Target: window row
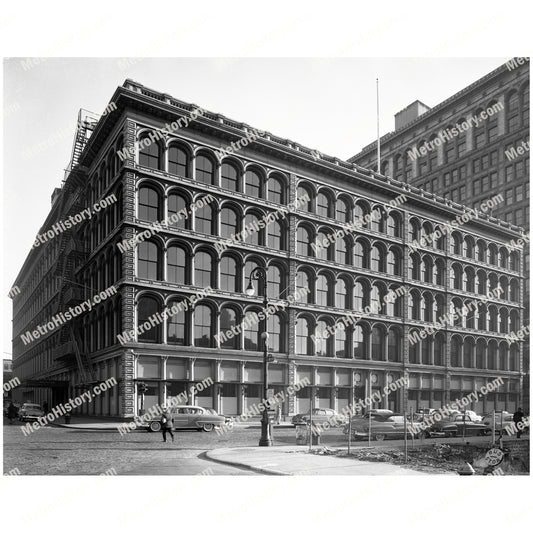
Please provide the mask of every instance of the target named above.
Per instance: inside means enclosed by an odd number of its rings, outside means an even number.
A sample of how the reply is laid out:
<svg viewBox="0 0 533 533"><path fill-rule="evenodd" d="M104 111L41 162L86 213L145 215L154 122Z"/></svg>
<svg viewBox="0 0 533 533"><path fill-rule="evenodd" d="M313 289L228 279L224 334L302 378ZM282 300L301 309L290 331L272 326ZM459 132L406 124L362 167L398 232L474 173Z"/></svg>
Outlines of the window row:
<svg viewBox="0 0 533 533"><path fill-rule="evenodd" d="M225 239L231 239L248 244L266 246L279 250L285 250L287 246L287 233L286 224L282 221L269 216L260 210L251 207L243 216L240 209L236 207L223 207L218 211L216 204L207 201L209 197L202 197L193 204L184 192L170 192L165 202L161 193L151 186L142 185L139 189L138 202L138 218L143 221L158 222L168 219L178 218L171 227L191 230L208 235L217 235Z"/></svg>
<svg viewBox="0 0 533 533"><path fill-rule="evenodd" d="M245 169L242 164L237 158L225 158L220 163L213 151L202 149L194 153L192 149L184 144L175 141L166 146L160 142L152 142L139 150L138 161L141 166L188 178L194 177L196 182L218 186L230 191L242 192L247 195L268 200L280 204L285 204L287 200L287 181L285 176L277 172L267 174L266 170L258 165L247 165ZM139 137L139 142L149 138L147 133Z"/></svg>

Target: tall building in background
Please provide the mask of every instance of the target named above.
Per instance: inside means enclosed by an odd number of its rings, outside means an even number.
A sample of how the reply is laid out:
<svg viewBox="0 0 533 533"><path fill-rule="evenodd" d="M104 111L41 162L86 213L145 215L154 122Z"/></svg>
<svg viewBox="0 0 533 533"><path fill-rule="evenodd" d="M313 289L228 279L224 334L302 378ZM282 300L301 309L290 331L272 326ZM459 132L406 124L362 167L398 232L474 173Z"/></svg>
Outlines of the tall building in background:
<svg viewBox="0 0 533 533"><path fill-rule="evenodd" d="M20 290L13 303L13 365L23 384L15 391L22 399L58 403L111 376L119 384L78 409L84 414L133 416L210 378L213 385L198 390L188 401L233 416L259 403L266 392L262 390L264 321L258 320L264 296L246 294L251 272L258 267L267 268L266 295L274 310L268 319L269 384L275 394L307 378L308 385L284 402L283 414L306 411L312 406L343 409L353 395L359 400L394 385L374 406L397 410L441 406L501 379L501 385L470 405L479 412L516 408L522 397L522 343L504 337L523 321L521 249L509 250L506 244L521 237L519 228L493 217L485 210L502 200L489 198L476 218L464 207L402 181L382 175L202 109L128 80L115 93L103 117L80 117L70 168L61 188L53 193L51 210L39 234L51 237L32 249L15 283ZM67 229L60 224L89 208L92 216ZM454 311L456 316L426 336L427 329ZM412 250L424 239L432 241L421 253ZM409 378L406 387L397 387L399 378ZM440 232L461 217L462 224ZM91 308L72 314L89 301ZM41 335L42 324L53 325Z"/></svg>
<svg viewBox="0 0 533 533"><path fill-rule="evenodd" d="M395 130L380 138L381 172L398 180L407 182L423 190L475 209L485 200L498 194L503 195L504 201L496 206L492 212L493 216L529 232L529 58L514 58L436 106L432 108L417 100L395 115ZM373 142L348 160L366 168L377 170L377 143ZM524 249L524 324L529 325L529 244ZM525 401L529 402L529 340L525 347Z"/></svg>

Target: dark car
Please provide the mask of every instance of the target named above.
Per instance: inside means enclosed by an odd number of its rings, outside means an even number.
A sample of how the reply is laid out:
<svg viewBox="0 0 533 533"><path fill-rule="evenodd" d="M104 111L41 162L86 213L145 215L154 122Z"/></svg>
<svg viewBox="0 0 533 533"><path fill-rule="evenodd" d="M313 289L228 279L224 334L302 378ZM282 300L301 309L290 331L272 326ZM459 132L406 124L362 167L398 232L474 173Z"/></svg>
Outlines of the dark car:
<svg viewBox="0 0 533 533"><path fill-rule="evenodd" d="M469 415L459 414L454 414L449 417L435 423L425 432L427 437L440 436L446 437L467 436L481 436L489 434L490 430L482 423L473 421Z"/></svg>
<svg viewBox="0 0 533 533"><path fill-rule="evenodd" d="M312 422L315 424L323 424L327 422L333 426L338 426L341 422L342 416L337 413L334 409L326 408L313 408L312 415ZM307 413L302 413L294 415L291 420L292 424L307 424L311 419L309 410Z"/></svg>
<svg viewBox="0 0 533 533"><path fill-rule="evenodd" d="M409 427L418 438L421 433L421 424L407 419L401 413L392 413L390 414L368 413L363 416L353 416L351 423L352 437L357 440L360 439L367 439L370 433L371 438L379 441L388 438L395 439L399 439L404 437L406 431L410 437ZM344 434L348 434L349 430L349 425L345 424L343 430Z"/></svg>

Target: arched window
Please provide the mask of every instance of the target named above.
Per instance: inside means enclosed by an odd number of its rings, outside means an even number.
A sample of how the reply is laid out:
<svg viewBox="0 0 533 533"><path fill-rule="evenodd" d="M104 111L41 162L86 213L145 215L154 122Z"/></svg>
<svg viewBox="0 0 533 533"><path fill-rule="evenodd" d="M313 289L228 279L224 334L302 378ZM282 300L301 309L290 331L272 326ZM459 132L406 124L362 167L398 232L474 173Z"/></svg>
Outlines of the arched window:
<svg viewBox="0 0 533 533"><path fill-rule="evenodd" d="M207 157L203 155L196 156L196 175L195 177L197 182L207 184L214 184L214 165L212 161Z"/></svg>
<svg viewBox="0 0 533 533"><path fill-rule="evenodd" d="M394 362L400 362L400 346L401 348L400 339L400 334L395 328L391 328L388 333L387 339L388 347L388 360Z"/></svg>
<svg viewBox="0 0 533 533"><path fill-rule="evenodd" d="M385 344L384 343L385 339L383 329L375 325L372 330L372 359L380 361L384 360L384 348Z"/></svg>
<svg viewBox="0 0 533 533"><path fill-rule="evenodd" d="M303 303L313 303L313 288L309 276L306 271L300 270L302 271L298 271L296 279L296 287L297 291L300 296L299 300Z"/></svg>
<svg viewBox="0 0 533 533"><path fill-rule="evenodd" d="M439 333L435 334L434 347L434 365L440 366L443 365L444 354L445 348L445 339L443 335Z"/></svg>
<svg viewBox="0 0 533 533"><path fill-rule="evenodd" d="M283 344L284 341L282 331L282 322L281 317L277 314L273 314L268 317L267 331L269 335L268 342L268 349L273 352L276 353L284 352L285 350Z"/></svg>
<svg viewBox="0 0 533 533"><path fill-rule="evenodd" d="M247 170L245 176L245 191L247 195L259 198L263 197L262 196L261 178L259 174L253 170Z"/></svg>
<svg viewBox="0 0 533 533"><path fill-rule="evenodd" d="M188 207L186 199L182 196L178 194L172 193L168 197L168 218L172 217L172 227L181 228L185 229L187 225L188 216L184 216L186 214L188 215Z"/></svg>
<svg viewBox="0 0 533 533"><path fill-rule="evenodd" d="M371 252L371 269L377 272L385 272L385 260L383 251L379 245L373 245Z"/></svg>
<svg viewBox="0 0 533 533"><path fill-rule="evenodd" d="M295 334L296 345L295 350L297 354L302 355L312 355L312 352L310 348L310 330L309 321L305 318L299 317L296 321L296 336Z"/></svg>
<svg viewBox="0 0 533 533"><path fill-rule="evenodd" d="M186 276L187 270L185 250L177 246L169 246L167 253L167 281L172 283L185 284L187 283Z"/></svg>
<svg viewBox="0 0 533 533"><path fill-rule="evenodd" d="M387 254L387 273L393 275L401 275L401 264L400 253L395 250L389 250Z"/></svg>
<svg viewBox="0 0 533 533"><path fill-rule="evenodd" d="M220 216L220 228L221 236L227 239L230 239L238 233L237 224L237 216L234 210L226 207L221 209Z"/></svg>
<svg viewBox="0 0 533 533"><path fill-rule="evenodd" d="M162 164L161 149L160 145L156 142L150 142L148 145L149 137L145 137L141 140L141 144L144 140L143 148L140 149L139 154L139 164L142 166L158 170L162 170Z"/></svg>
<svg viewBox="0 0 533 533"><path fill-rule="evenodd" d="M160 279L159 273L160 275L159 247L153 242L149 241L145 241L138 244L138 263L137 274L139 278L155 280Z"/></svg>
<svg viewBox="0 0 533 533"><path fill-rule="evenodd" d="M330 205L330 201L328 197L325 193L321 192L317 195L316 204L316 213L321 216L326 217L330 217L331 211Z"/></svg>
<svg viewBox="0 0 533 533"><path fill-rule="evenodd" d="M371 211L365 202L357 202L354 207L354 218L357 222L361 224L361 227L366 227L366 216Z"/></svg>
<svg viewBox="0 0 533 533"><path fill-rule="evenodd" d="M195 211L195 231L201 233L209 235L213 233L213 220L212 209L210 205L205 205Z"/></svg>
<svg viewBox="0 0 533 533"><path fill-rule="evenodd" d="M335 307L342 309L350 309L350 305L346 283L345 279L339 278L336 283L335 290Z"/></svg>
<svg viewBox="0 0 533 533"><path fill-rule="evenodd" d="M474 342L470 337L465 340L464 346L463 367L468 368L473 368L474 346Z"/></svg>
<svg viewBox="0 0 533 533"><path fill-rule="evenodd" d="M257 312L249 311L245 313L243 325L244 335L244 350L257 351L261 350L260 343L260 334L259 327L260 321Z"/></svg>
<svg viewBox="0 0 533 533"><path fill-rule="evenodd" d="M367 246L361 241L356 241L354 248L354 266L361 268L368 268L369 255Z"/></svg>
<svg viewBox="0 0 533 533"><path fill-rule="evenodd" d="M348 223L350 222L350 217L349 208L347 202L342 198L338 198L336 204L336 218L339 222Z"/></svg>
<svg viewBox="0 0 533 533"><path fill-rule="evenodd" d="M167 317L167 342L170 344L183 345L187 345L186 332L187 334L186 319L187 319L185 310L181 309L183 304L178 301L173 301L168 304L168 308L172 309L172 313L169 313ZM172 306L179 306L179 311L176 313Z"/></svg>
<svg viewBox="0 0 533 533"><path fill-rule="evenodd" d="M508 346L505 342L501 342L499 346L499 370L502 370L507 371L508 369Z"/></svg>
<svg viewBox="0 0 533 533"><path fill-rule="evenodd" d="M160 304L154 297L148 296L141 296L138 301L137 310L137 323L139 327L149 321L151 317L156 316L160 313ZM161 324L157 324L150 327L145 327L139 330L138 337L138 342L144 342L157 343L161 342Z"/></svg>
<svg viewBox="0 0 533 533"><path fill-rule="evenodd" d="M259 228L259 217L252 213L247 213L245 217L245 227L250 229L252 231L247 231L245 237L245 242L248 244L258 245L262 244L261 231L257 231L253 228Z"/></svg>
<svg viewBox="0 0 533 533"><path fill-rule="evenodd" d="M350 357L349 352L349 348L346 330L343 322L337 322L335 330L335 353L336 357L341 357L343 358Z"/></svg>
<svg viewBox="0 0 533 533"><path fill-rule="evenodd" d="M282 204L284 203L284 188L282 182L277 178L271 176L268 180L268 200L275 203Z"/></svg>
<svg viewBox="0 0 533 533"><path fill-rule="evenodd" d="M277 250L285 250L284 230L281 222L276 221L268 222L267 229L267 243L268 247Z"/></svg>
<svg viewBox="0 0 533 533"><path fill-rule="evenodd" d="M323 320L319 320L317 323L315 335L315 351L316 355L323 356L332 356L332 348L331 346L333 338L331 334L328 330L328 323Z"/></svg>
<svg viewBox="0 0 533 533"><path fill-rule="evenodd" d="M367 290L365 285L360 282L354 282L354 310L360 311L365 308L368 304L369 296L369 290Z"/></svg>
<svg viewBox="0 0 533 533"><path fill-rule="evenodd" d="M239 175L237 169L231 164L227 163L223 163L221 167L221 187L227 190L234 191L238 191L239 183L238 184Z"/></svg>
<svg viewBox="0 0 533 533"><path fill-rule="evenodd" d="M312 257L313 253L311 243L311 237L310 233L307 228L300 226L297 230L297 253L300 255Z"/></svg>
<svg viewBox="0 0 533 533"><path fill-rule="evenodd" d="M420 257L416 254L411 254L409 258L409 277L414 280L420 280L420 268L421 262Z"/></svg>
<svg viewBox="0 0 533 533"><path fill-rule="evenodd" d="M452 235L451 248L451 252L455 254L456 255L462 255L463 253L463 241L461 235L454 233Z"/></svg>
<svg viewBox="0 0 533 533"><path fill-rule="evenodd" d="M300 209L308 212L312 212L312 194L303 186L299 185L297 189L297 198L299 201Z"/></svg>
<svg viewBox="0 0 533 533"><path fill-rule="evenodd" d="M138 218L145 221L156 222L161 219L160 198L158 193L152 187L141 186L139 189Z"/></svg>
<svg viewBox="0 0 533 533"><path fill-rule="evenodd" d="M461 341L458 337L454 336L451 341L451 367L457 367L461 366L460 363L461 359L462 345Z"/></svg>
<svg viewBox="0 0 533 533"><path fill-rule="evenodd" d="M497 345L495 341L489 341L488 350L488 355L487 368L493 370L497 369L496 368L497 350Z"/></svg>
<svg viewBox="0 0 533 533"><path fill-rule="evenodd" d="M220 347L228 349L239 349L239 335L237 326L238 322L238 315L236 310L231 307L224 307L220 312L220 339L221 337ZM231 332L231 336L227 334Z"/></svg>
<svg viewBox="0 0 533 533"><path fill-rule="evenodd" d="M206 252L197 252L194 258L194 276L195 274L194 282L195 286L204 287L212 287L212 259L210 254Z"/></svg>
<svg viewBox="0 0 533 533"><path fill-rule="evenodd" d="M329 283L328 279L324 274L320 274L317 278L316 285L316 305L329 306Z"/></svg>
<svg viewBox="0 0 533 533"><path fill-rule="evenodd" d="M267 294L269 298L281 298L284 290L282 273L280 268L274 265L270 265L267 271Z"/></svg>
<svg viewBox="0 0 533 533"><path fill-rule="evenodd" d="M238 292L237 283L237 268L236 261L233 257L229 256L223 256L220 261L220 289L225 291L234 292Z"/></svg>
<svg viewBox="0 0 533 533"><path fill-rule="evenodd" d="M209 306L200 304L194 308L194 345L198 347L212 347L212 313Z"/></svg>
<svg viewBox="0 0 533 533"><path fill-rule="evenodd" d="M358 359L367 359L367 346L368 336L365 328L359 324L354 327L353 340L354 338L354 357Z"/></svg>
<svg viewBox="0 0 533 533"><path fill-rule="evenodd" d="M171 145L168 150L168 173L184 177L189 177L189 163L187 153L183 150L175 145Z"/></svg>
<svg viewBox="0 0 533 533"><path fill-rule="evenodd" d="M335 252L335 262L343 264L349 264L350 257L349 248L348 242L346 237L344 238L338 237L336 241Z"/></svg>
<svg viewBox="0 0 533 533"><path fill-rule="evenodd" d="M475 368L480 369L485 369L486 343L482 340L478 340L476 344L475 357Z"/></svg>
<svg viewBox="0 0 533 533"><path fill-rule="evenodd" d="M409 314L409 318L415 320L420 320L420 307L421 299L420 294L416 291L414 291L409 294L408 302Z"/></svg>

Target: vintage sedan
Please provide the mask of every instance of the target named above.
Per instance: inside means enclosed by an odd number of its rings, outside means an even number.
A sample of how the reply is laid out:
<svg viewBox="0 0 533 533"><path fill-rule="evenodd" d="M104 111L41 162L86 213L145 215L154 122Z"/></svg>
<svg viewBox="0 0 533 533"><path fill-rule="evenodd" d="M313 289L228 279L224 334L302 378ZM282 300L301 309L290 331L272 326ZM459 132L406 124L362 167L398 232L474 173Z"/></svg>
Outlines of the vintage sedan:
<svg viewBox="0 0 533 533"><path fill-rule="evenodd" d="M28 421L33 421L37 420L45 415L44 411L39 404L29 403L23 403L18 412L18 417L19 421L23 422Z"/></svg>
<svg viewBox="0 0 533 533"><path fill-rule="evenodd" d="M490 431L483 423L475 422L469 415L459 414L454 414L446 418L434 423L426 432L427 437L441 436L445 437L468 436L479 436L488 435Z"/></svg>
<svg viewBox="0 0 533 533"><path fill-rule="evenodd" d="M339 415L334 409L326 408L313 408L312 417L310 412L297 414L293 416L291 420L292 424L308 424L312 418L313 424L322 424L327 423L336 426L340 425L342 419L342 415Z"/></svg>
<svg viewBox="0 0 533 533"><path fill-rule="evenodd" d="M192 406L184 405L170 408L174 420L173 429L194 429L201 431L210 432L217 426L223 426L226 422L226 417L218 414L212 409L208 409L198 406ZM148 430L154 432L161 430L161 426L160 417L148 421Z"/></svg>
<svg viewBox="0 0 533 533"><path fill-rule="evenodd" d="M369 413L363 416L356 416L352 418L352 437L355 439L368 439L369 435L373 439L379 441L383 440L387 438L396 439L404 438L406 428L407 430L407 436L411 438L411 431L418 437L422 436L421 424L404 418L404 416L398 413L386 414ZM345 424L343 430L344 434L348 435L349 429L349 425Z"/></svg>

